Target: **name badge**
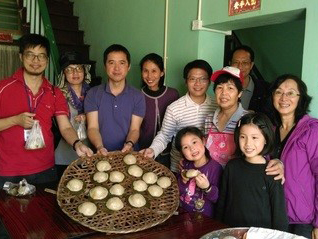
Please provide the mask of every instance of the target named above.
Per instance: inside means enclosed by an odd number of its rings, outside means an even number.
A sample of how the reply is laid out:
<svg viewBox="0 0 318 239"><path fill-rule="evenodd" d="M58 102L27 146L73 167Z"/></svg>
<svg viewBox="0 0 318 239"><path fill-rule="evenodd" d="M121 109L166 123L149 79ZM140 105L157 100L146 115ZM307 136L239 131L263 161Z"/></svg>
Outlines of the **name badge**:
<svg viewBox="0 0 318 239"><path fill-rule="evenodd" d="M31 130L32 129L24 129L24 140L27 141L30 136Z"/></svg>

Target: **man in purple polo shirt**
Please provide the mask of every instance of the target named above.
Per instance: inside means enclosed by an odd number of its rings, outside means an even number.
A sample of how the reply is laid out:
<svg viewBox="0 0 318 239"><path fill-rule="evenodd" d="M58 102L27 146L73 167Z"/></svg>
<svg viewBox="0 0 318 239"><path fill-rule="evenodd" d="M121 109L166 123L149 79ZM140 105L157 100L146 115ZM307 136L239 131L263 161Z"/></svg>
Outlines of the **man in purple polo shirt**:
<svg viewBox="0 0 318 239"><path fill-rule="evenodd" d="M126 79L127 74L130 68L130 52L122 45L115 44L108 47L104 53L104 65L108 80L107 84L102 84L91 89L86 96L84 106L87 117L88 128L87 131L89 139L97 150L97 153L106 155L108 151L120 150L123 152L129 151L134 149L135 144L138 140L140 133L140 128L146 109L144 96L140 91L127 84Z"/></svg>

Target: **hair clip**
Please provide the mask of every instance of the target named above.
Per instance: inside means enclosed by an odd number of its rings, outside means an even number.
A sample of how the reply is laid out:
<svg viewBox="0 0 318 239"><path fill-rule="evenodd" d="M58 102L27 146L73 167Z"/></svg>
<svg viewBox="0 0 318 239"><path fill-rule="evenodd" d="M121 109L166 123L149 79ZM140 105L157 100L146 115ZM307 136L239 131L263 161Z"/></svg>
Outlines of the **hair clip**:
<svg viewBox="0 0 318 239"><path fill-rule="evenodd" d="M240 127L241 123L241 119L240 121L239 119L237 127Z"/></svg>

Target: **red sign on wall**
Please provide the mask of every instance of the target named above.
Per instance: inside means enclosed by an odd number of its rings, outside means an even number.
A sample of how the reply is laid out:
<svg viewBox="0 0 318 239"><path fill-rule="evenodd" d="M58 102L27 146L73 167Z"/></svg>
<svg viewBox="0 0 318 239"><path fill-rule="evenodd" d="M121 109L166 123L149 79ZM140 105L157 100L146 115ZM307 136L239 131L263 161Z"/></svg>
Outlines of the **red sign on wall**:
<svg viewBox="0 0 318 239"><path fill-rule="evenodd" d="M12 43L13 41L13 39L12 34L6 33L4 33L0 32L0 42L5 42Z"/></svg>
<svg viewBox="0 0 318 239"><path fill-rule="evenodd" d="M259 10L261 5L261 0L229 0L229 16L233 16L234 15L248 12L252 11Z"/></svg>

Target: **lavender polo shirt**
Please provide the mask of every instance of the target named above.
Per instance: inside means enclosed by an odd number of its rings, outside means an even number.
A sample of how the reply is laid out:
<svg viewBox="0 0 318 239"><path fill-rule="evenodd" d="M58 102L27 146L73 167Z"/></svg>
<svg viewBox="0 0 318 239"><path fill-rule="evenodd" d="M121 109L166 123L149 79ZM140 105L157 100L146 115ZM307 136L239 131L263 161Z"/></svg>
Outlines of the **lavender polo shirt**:
<svg viewBox="0 0 318 239"><path fill-rule="evenodd" d="M126 83L125 88L119 95L115 96L110 91L109 85L104 84L91 88L88 92L85 98L84 105L85 113L96 111L98 111L98 118L100 133L102 137L104 147L109 151L120 150L123 148L131 124L132 114L144 118L146 108L144 96L140 91L130 86Z"/></svg>

